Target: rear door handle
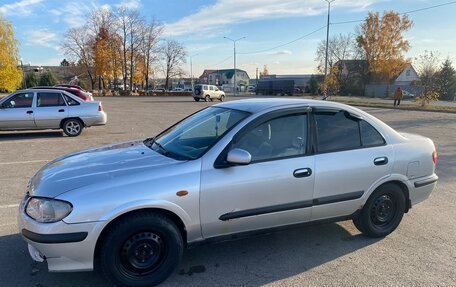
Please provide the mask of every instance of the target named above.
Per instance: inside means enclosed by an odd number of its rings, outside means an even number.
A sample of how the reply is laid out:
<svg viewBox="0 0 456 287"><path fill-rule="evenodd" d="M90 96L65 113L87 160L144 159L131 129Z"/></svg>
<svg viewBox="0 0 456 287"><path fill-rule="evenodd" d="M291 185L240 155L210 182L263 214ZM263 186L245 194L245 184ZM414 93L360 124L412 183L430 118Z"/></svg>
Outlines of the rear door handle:
<svg viewBox="0 0 456 287"><path fill-rule="evenodd" d="M33 111L30 110L25 113L29 114L33 114Z"/></svg>
<svg viewBox="0 0 456 287"><path fill-rule="evenodd" d="M386 157L379 157L374 159L374 164L378 166L381 165L386 165L388 162L388 158Z"/></svg>
<svg viewBox="0 0 456 287"><path fill-rule="evenodd" d="M65 112L65 110L63 109L59 109L58 112Z"/></svg>
<svg viewBox="0 0 456 287"><path fill-rule="evenodd" d="M298 169L293 172L293 176L297 178L301 178L310 176L312 174L312 170L309 168L301 168L303 169Z"/></svg>

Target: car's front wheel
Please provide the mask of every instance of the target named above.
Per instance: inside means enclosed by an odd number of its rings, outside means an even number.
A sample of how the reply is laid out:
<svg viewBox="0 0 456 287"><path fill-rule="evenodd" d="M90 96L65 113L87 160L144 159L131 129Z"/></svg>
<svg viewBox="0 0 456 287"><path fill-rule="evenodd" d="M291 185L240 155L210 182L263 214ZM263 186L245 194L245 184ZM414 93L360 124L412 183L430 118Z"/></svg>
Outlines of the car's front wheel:
<svg viewBox="0 0 456 287"><path fill-rule="evenodd" d="M67 136L72 137L79 136L81 133L84 127L84 126L81 120L77 119L66 119L62 125L62 128L64 132Z"/></svg>
<svg viewBox="0 0 456 287"><path fill-rule="evenodd" d="M403 192L400 187L392 183L388 183L381 186L372 193L362 210L358 218L355 218L353 221L358 230L359 230L366 235L372 237L382 237L386 236L395 230L401 222L406 206L406 200Z"/></svg>
<svg viewBox="0 0 456 287"><path fill-rule="evenodd" d="M103 238L102 245L100 249L99 258L100 266L105 276L115 284L121 286L154 286L160 283L170 276L178 265L182 256L184 246L182 237L175 223L167 217L159 213L144 212L131 215L123 218L112 227Z"/></svg>
<svg viewBox="0 0 456 287"><path fill-rule="evenodd" d="M223 94L222 94L219 99L219 101L223 102L225 97Z"/></svg>

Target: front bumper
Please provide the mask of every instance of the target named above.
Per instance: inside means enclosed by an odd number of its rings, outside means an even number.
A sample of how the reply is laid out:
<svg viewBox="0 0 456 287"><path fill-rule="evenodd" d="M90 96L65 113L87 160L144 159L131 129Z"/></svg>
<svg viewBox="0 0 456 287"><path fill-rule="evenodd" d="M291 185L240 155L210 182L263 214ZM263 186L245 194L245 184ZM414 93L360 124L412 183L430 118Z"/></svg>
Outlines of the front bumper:
<svg viewBox="0 0 456 287"><path fill-rule="evenodd" d="M101 232L101 228L102 222L93 222L72 224L68 224L62 221L54 223L39 223L27 216L22 209L19 212L19 228L23 238L28 243L30 256L36 261L47 261L49 271L86 271L93 270L95 248L98 237Z"/></svg>

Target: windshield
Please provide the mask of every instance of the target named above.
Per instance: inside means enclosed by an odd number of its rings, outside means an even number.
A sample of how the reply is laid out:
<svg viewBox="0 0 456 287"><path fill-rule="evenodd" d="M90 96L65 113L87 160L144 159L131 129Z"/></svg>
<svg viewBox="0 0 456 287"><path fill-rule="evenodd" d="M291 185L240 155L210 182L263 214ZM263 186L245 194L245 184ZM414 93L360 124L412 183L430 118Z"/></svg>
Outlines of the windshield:
<svg viewBox="0 0 456 287"><path fill-rule="evenodd" d="M147 139L144 143L152 149L160 153L174 158L180 160L186 160L199 158L232 128L249 115L248 112L224 108L214 107L210 107L193 115L170 128L153 139Z"/></svg>

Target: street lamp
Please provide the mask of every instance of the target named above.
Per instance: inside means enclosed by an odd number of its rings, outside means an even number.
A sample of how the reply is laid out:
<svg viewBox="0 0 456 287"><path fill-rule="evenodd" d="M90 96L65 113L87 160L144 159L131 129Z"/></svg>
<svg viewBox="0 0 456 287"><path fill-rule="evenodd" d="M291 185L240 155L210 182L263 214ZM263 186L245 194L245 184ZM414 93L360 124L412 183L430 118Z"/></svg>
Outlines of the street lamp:
<svg viewBox="0 0 456 287"><path fill-rule="evenodd" d="M328 7L327 24L327 28L326 43L325 60L325 80L327 76L328 56L329 38L329 33L330 19L330 15L331 3L335 1L336 0L324 0L328 3ZM326 94L326 91L325 92Z"/></svg>
<svg viewBox="0 0 456 287"><path fill-rule="evenodd" d="M240 40L244 39L247 37L243 37L236 39L235 40L228 37L224 37L224 38L233 42L234 52L234 79L233 88L234 96L236 96L236 42Z"/></svg>
<svg viewBox="0 0 456 287"><path fill-rule="evenodd" d="M190 71L191 81L192 93L194 89L193 73L192 68L192 58L199 55L200 54L193 54L195 55L191 55L190 58Z"/></svg>

